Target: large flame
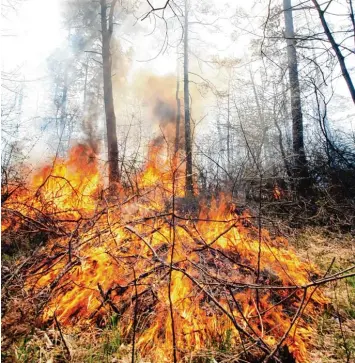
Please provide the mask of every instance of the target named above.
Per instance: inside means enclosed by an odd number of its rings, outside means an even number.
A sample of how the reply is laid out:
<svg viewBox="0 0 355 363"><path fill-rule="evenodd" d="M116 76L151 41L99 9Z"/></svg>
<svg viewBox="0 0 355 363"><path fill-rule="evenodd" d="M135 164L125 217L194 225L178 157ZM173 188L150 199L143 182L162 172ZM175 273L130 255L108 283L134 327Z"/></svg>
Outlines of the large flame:
<svg viewBox="0 0 355 363"><path fill-rule="evenodd" d="M246 213L240 214L226 195L220 195L210 200L199 199L199 206L189 206L184 198L184 164L167 153L162 145L151 144L147 163L140 173L128 183L129 187L120 186L116 196L108 195L103 189L104 185L94 153L86 145L79 145L71 150L68 160L58 160L40 170L26 187L18 190L4 205L4 210L15 211L16 227L11 223L11 228L19 228L20 222L37 223L36 228L47 230L51 238L43 249L47 257L29 271L26 287L34 293L49 294L41 320L51 322L54 316L65 327L103 325L112 313L119 315L122 334L129 342L135 330L136 346L141 355L155 362L172 362L174 346L179 360L218 348L227 340L242 354L246 346L257 354L266 354L274 349L287 332L286 338L282 342L299 362L306 362L314 324L312 318L327 301L316 287L301 290L293 287L307 285L317 273L315 266L302 262L284 238L274 238L265 230L254 227L251 216ZM297 321L290 329L293 318L300 308L301 301L306 301ZM10 225L5 216L5 228Z"/></svg>

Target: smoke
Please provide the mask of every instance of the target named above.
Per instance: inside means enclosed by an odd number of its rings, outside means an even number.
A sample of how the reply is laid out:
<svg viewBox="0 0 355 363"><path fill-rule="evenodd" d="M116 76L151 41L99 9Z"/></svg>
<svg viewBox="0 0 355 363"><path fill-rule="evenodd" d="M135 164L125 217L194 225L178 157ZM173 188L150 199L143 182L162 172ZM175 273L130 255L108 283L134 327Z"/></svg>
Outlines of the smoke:
<svg viewBox="0 0 355 363"><path fill-rule="evenodd" d="M177 111L176 92L177 81L175 75L158 76L148 72L141 71L136 74L131 85L134 93L142 105L145 122L145 128L152 131L151 143L156 146L168 143L169 148L175 143L176 127L176 115Z"/></svg>
<svg viewBox="0 0 355 363"><path fill-rule="evenodd" d="M98 77L95 81L92 87L88 87L88 88L85 92L84 99L83 112L81 126L81 131L82 135L79 140L90 146L94 153L98 155L100 148L101 150L100 144L102 139L103 138L99 136L103 133L101 129L105 124L104 120L105 118L103 105L100 99L101 94L102 96L102 82ZM103 125L100 127L100 123Z"/></svg>
<svg viewBox="0 0 355 363"><path fill-rule="evenodd" d="M153 111L154 113L157 117L161 125L165 125L171 123L175 123L176 117L176 107L174 110L174 107L170 104L163 100L158 97L154 108Z"/></svg>
<svg viewBox="0 0 355 363"><path fill-rule="evenodd" d="M98 113L97 112L96 108L93 112L84 117L82 124L83 140L84 144L88 145L95 154L98 154L99 150L100 139L98 135L97 129L97 125L95 125L94 120L97 120L97 115L95 118L94 114Z"/></svg>

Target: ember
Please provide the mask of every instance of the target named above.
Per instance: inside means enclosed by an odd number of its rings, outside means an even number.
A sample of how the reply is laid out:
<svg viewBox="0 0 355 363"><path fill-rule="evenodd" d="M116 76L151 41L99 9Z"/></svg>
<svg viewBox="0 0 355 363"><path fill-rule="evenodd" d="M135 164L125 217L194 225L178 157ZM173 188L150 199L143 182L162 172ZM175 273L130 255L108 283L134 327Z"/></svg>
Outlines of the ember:
<svg viewBox="0 0 355 363"><path fill-rule="evenodd" d="M3 209L5 226L9 226L15 218L18 229L22 220L35 230L48 231L50 240L43 248L48 256L28 270L26 286L29 293L49 296L42 314L42 322L51 323L56 319L62 326L88 328L95 325L104 326L112 314L117 314L123 336L129 343L134 339L134 346L141 356L156 362L172 362L174 357L180 361L223 345L227 339L237 357L273 358L280 347L286 347L298 363L309 361L307 353L317 314L327 302L314 278L318 275L315 266L302 262L284 238L273 238L266 230L255 227L251 216L246 212L237 215L227 195L218 195L212 200L199 199L196 215L178 210L176 200L184 195L184 164L170 157L163 146L151 146L149 160L137 178L135 191L129 194L123 186L118 186L118 194L113 197L104 191L98 163L89 147L80 144L72 149L68 160L57 160L37 173L26 188L19 189L6 202Z"/></svg>

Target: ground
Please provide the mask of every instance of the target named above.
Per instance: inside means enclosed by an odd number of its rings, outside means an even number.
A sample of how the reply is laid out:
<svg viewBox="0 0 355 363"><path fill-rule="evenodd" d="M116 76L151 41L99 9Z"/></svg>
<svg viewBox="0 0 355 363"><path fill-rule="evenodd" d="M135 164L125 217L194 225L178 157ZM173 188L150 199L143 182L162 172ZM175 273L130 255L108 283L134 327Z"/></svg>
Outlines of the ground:
<svg viewBox="0 0 355 363"><path fill-rule="evenodd" d="M321 317L318 323L318 327L317 334L314 341L314 348L311 352L311 363L349 362L355 361L355 277L351 277L347 279L334 282L328 284L325 290L326 295L330 298L331 303ZM354 237L350 235L339 234L327 232L321 229L307 229L288 240L295 246L300 256L307 260L315 261L322 271L326 271L334 259L333 267L330 272L335 273L351 266L355 265L355 244Z"/></svg>

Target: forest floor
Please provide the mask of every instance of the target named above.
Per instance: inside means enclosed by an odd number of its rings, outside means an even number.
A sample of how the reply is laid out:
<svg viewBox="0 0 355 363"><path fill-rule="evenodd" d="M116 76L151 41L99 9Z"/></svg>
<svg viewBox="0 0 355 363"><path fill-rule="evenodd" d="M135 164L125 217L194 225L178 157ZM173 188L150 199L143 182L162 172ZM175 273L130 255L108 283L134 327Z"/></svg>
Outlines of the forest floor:
<svg viewBox="0 0 355 363"><path fill-rule="evenodd" d="M126 344L121 340L118 321L114 317L104 330L95 329L84 332L60 332L55 328L43 330L34 329L7 347L7 351L2 351L3 362L44 362L49 363L70 361L75 362L119 362L124 363L132 361L131 352L131 346ZM312 349L310 353L310 363L355 362L355 276L346 280L341 280L329 283L323 290L331 302L319 319ZM354 264L355 260L355 245L353 236L328 232L323 229L307 228L302 231L298 230L288 237L290 243L297 251L302 260L315 262L319 267L321 271L326 271L332 263L331 273L335 273ZM138 358L137 362L147 362ZM205 362L217 362L212 359ZM225 357L229 356L226 350ZM228 363L234 360L229 358Z"/></svg>
<svg viewBox="0 0 355 363"><path fill-rule="evenodd" d="M318 321L318 327L316 336L314 340L314 347L310 355L312 363L351 362L355 361L355 276L345 280L341 280L327 284L324 290L331 302ZM326 271L334 259L334 262L331 271L335 273L348 267L355 264L355 245L354 236L341 234L331 233L322 229L308 228L294 236L289 237L289 242L295 247L299 254L303 259L315 262L322 271Z"/></svg>

